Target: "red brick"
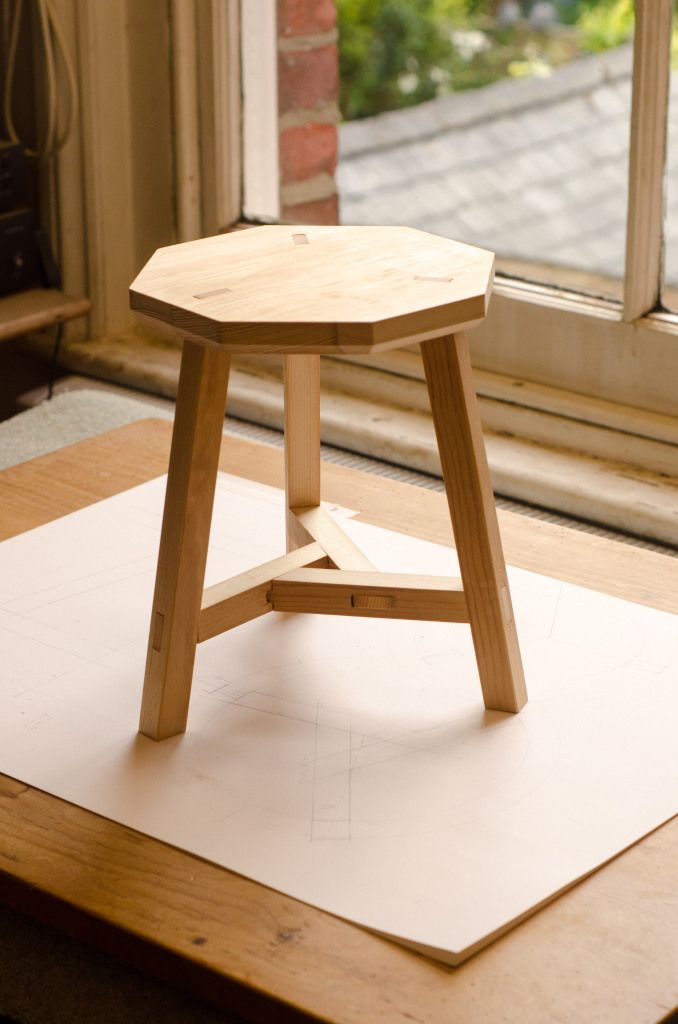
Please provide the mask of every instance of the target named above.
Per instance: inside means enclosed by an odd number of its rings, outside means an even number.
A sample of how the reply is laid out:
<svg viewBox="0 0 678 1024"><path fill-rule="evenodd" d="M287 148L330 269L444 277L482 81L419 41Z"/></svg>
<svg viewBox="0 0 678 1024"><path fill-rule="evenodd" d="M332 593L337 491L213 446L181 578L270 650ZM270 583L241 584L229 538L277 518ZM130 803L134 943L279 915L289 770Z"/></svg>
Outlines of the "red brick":
<svg viewBox="0 0 678 1024"><path fill-rule="evenodd" d="M282 211L282 218L286 223L299 224L334 225L339 222L338 198L336 195L328 198L286 207Z"/></svg>
<svg viewBox="0 0 678 1024"><path fill-rule="evenodd" d="M329 45L310 50L279 53L278 74L279 112L282 114L298 108L314 109L329 103L336 102L338 97L338 60L336 45Z"/></svg>
<svg viewBox="0 0 678 1024"><path fill-rule="evenodd" d="M336 23L336 9L334 0L278 0L277 8L278 26L278 35L285 38L323 33L332 30Z"/></svg>
<svg viewBox="0 0 678 1024"><path fill-rule="evenodd" d="M280 170L282 183L302 181L322 173L334 174L337 161L337 130L334 124L307 123L302 126L288 128L280 134Z"/></svg>

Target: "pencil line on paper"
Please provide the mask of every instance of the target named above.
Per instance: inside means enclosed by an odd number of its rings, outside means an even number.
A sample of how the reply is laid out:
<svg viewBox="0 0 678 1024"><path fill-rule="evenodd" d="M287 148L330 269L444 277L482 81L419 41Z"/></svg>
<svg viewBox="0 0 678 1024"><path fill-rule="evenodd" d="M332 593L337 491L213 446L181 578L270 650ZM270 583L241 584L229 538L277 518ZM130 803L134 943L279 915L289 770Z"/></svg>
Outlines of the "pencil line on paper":
<svg viewBox="0 0 678 1024"><path fill-rule="evenodd" d="M563 583L561 582L559 586L558 592L555 604L552 618L549 630L546 638L551 638L553 633L561 599L563 592Z"/></svg>
<svg viewBox="0 0 678 1024"><path fill-rule="evenodd" d="M42 594L48 594L55 591L65 589L112 572L116 574L122 569L145 561L155 565L155 557L146 555L142 557L132 559L126 562L119 563L106 569L83 575L61 583L11 597L4 602L0 607L12 611L9 606L16 602L37 598ZM65 595L61 594L56 600L62 600L66 597L78 596L90 592L86 587L84 590L72 591ZM106 581L103 585L134 578L138 573L128 577L116 575L115 579ZM45 602L49 604L54 602ZM34 607L43 607L43 605Z"/></svg>
<svg viewBox="0 0 678 1024"><path fill-rule="evenodd" d="M121 577L106 580L96 585L86 588L83 590L72 591L39 604L33 604L29 609L25 609L24 613L27 612L38 611L42 609L61 602L88 595L102 589L135 579L148 573L149 566L138 572ZM16 600L27 600L28 598L13 599ZM11 612L14 614L21 614L16 612Z"/></svg>
<svg viewBox="0 0 678 1024"><path fill-rule="evenodd" d="M354 767L353 762L353 742L352 715L349 716L349 740L348 773L348 792L347 796L348 812L348 818L347 837L350 841L352 832L352 801L353 771Z"/></svg>
<svg viewBox="0 0 678 1024"><path fill-rule="evenodd" d="M314 838L315 816L316 783L317 769L318 737L318 727L319 705L316 701L315 710L315 722L313 752L313 767L311 793L311 805L310 828L309 838L312 843Z"/></svg>

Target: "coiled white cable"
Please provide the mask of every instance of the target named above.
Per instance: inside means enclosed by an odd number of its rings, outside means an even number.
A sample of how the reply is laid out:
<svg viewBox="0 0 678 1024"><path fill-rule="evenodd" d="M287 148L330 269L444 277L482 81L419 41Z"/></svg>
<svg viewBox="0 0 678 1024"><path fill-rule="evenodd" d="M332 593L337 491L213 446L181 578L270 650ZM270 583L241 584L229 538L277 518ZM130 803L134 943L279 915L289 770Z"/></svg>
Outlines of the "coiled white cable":
<svg viewBox="0 0 678 1024"><path fill-rule="evenodd" d="M64 40L60 24L52 6L52 0L36 0L40 32L45 59L46 99L45 139L33 149L23 145L27 154L44 160L54 155L67 141L77 112L77 83L73 64ZM12 106L13 86L20 25L24 0L8 0L14 6L9 16L5 13L8 41L7 62L3 92L3 114L6 131L11 141L23 144L15 125ZM65 71L68 97L66 116L63 125L59 127L59 102L57 90L57 61L58 57Z"/></svg>

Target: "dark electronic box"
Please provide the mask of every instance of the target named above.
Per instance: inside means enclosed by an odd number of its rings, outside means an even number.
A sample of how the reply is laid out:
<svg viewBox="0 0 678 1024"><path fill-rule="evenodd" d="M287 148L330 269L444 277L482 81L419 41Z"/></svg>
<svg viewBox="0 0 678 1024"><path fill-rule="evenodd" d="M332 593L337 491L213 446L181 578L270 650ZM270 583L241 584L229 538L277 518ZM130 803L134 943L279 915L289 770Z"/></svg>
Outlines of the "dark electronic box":
<svg viewBox="0 0 678 1024"><path fill-rule="evenodd" d="M28 205L27 172L25 153L20 145L0 140L0 296L42 285L42 265L39 252L38 233L33 212Z"/></svg>

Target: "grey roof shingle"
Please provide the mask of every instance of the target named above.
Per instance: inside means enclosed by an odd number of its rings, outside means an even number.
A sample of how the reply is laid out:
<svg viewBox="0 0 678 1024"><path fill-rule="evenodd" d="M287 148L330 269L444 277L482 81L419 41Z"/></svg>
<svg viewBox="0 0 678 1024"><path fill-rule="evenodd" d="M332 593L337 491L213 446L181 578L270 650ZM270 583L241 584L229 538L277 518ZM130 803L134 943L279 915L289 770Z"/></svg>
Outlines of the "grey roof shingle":
<svg viewBox="0 0 678 1024"><path fill-rule="evenodd" d="M603 54L582 58L560 69L547 79L507 80L477 90L448 95L419 106L341 125L338 182L343 223L405 223L490 249L507 258L567 266L618 278L623 272L630 111L632 47L628 44ZM667 224L667 244L678 243L678 217ZM669 188L668 213L678 207L678 164L674 189ZM678 83L673 86L672 122L678 132Z"/></svg>

